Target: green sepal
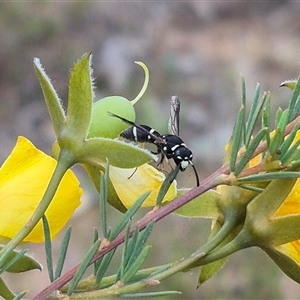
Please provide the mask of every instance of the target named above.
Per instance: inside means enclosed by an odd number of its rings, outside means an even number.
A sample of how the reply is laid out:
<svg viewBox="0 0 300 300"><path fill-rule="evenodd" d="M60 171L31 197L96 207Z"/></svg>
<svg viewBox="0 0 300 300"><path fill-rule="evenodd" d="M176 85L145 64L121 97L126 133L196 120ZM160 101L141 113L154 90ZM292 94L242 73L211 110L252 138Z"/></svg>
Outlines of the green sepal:
<svg viewBox="0 0 300 300"><path fill-rule="evenodd" d="M247 210L252 219L255 215L255 218L269 218L273 216L276 211L286 198L295 184L296 180L295 178L291 178L287 179L280 179L271 181L269 185L266 187L265 191L261 193L248 205Z"/></svg>
<svg viewBox="0 0 300 300"><path fill-rule="evenodd" d="M300 239L300 215L291 214L283 217L280 217L272 218L269 223L269 237L272 242L272 245L280 245L294 241Z"/></svg>
<svg viewBox="0 0 300 300"><path fill-rule="evenodd" d="M79 147L76 149L76 153L77 161L81 163L94 165L105 164L108 158L110 165L121 168L135 168L156 158L155 156L150 153L150 152L135 145L122 142L123 141L109 139L105 138L94 138L86 141Z"/></svg>
<svg viewBox="0 0 300 300"><path fill-rule="evenodd" d="M295 281L295 282L300 283L300 265L293 259L290 256L286 255L272 247L273 248L270 247L266 248L262 248L278 266L286 275Z"/></svg>
<svg viewBox="0 0 300 300"><path fill-rule="evenodd" d="M15 297L15 295L8 287L4 282L2 278L0 276L0 296L1 296L5 299L9 299L7 300L14 299Z"/></svg>
<svg viewBox="0 0 300 300"><path fill-rule="evenodd" d="M261 245L274 245L275 242L277 244L286 237L280 237L276 231L274 231L278 229L273 228L272 223L272 219L274 215L277 210L287 197L292 189L297 179L292 178L288 179L272 180L265 190L256 197L248 204L247 209L246 217L242 231L244 231L244 235L250 238L252 244Z"/></svg>
<svg viewBox="0 0 300 300"><path fill-rule="evenodd" d="M30 270L37 269L42 270L42 265L39 263L34 259L28 255L24 253L20 253L23 251L13 250L10 254L6 260L3 265L3 268L11 262L17 258L17 256L20 256L19 253L21 254L21 257L18 257L18 260L8 267L8 268L4 270L11 273L18 273L25 272ZM0 245L0 249L1 251L4 246Z"/></svg>
<svg viewBox="0 0 300 300"><path fill-rule="evenodd" d="M216 218L220 213L218 206L218 204L221 200L221 195L214 190L210 190L205 193L195 198L191 201L173 212L173 213L183 217L194 218ZM186 193L189 189L181 189L177 191L177 196L180 196Z"/></svg>
<svg viewBox="0 0 300 300"><path fill-rule="evenodd" d="M58 137L64 125L65 119L65 115L61 101L52 84L51 83L50 79L45 72L38 58L34 58L34 66L39 82L40 83L45 100L48 110L50 116L53 124L56 137Z"/></svg>
<svg viewBox="0 0 300 300"><path fill-rule="evenodd" d="M93 94L92 78L91 59L91 53L87 53L80 58L71 70L69 83L68 104L67 114L66 121L66 125L69 132L71 132L73 138L80 140L86 138L89 128L91 117Z"/></svg>

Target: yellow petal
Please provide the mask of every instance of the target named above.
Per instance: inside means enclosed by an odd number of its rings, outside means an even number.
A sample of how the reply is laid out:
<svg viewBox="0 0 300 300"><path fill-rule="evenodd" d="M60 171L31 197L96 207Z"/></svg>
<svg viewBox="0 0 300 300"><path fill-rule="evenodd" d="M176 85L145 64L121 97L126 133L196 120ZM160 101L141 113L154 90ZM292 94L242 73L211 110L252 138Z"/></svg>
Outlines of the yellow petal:
<svg viewBox="0 0 300 300"><path fill-rule="evenodd" d="M295 214L300 214L300 204L299 200L300 194L300 179L298 179L295 184L293 188L285 200L282 204L278 209L274 215L274 217L277 217Z"/></svg>
<svg viewBox="0 0 300 300"><path fill-rule="evenodd" d="M56 165L56 160L37 149L25 137L19 137L16 145L12 152L0 169L0 236L11 238L25 225L33 213L40 201L46 189ZM80 204L80 199L82 192L77 179L71 170L68 170L61 182L51 203L46 212L46 216L49 223L52 239L57 235L71 217L74 211ZM41 220L30 234L26 237L25 241L38 243L44 241L43 227Z"/></svg>
<svg viewBox="0 0 300 300"><path fill-rule="evenodd" d="M276 249L287 256L291 257L294 261L296 261L299 266L300 264L300 240L297 240L295 241L281 245L275 247Z"/></svg>
<svg viewBox="0 0 300 300"><path fill-rule="evenodd" d="M161 186L161 185L165 178L165 175L157 170L153 167L147 164L145 164L135 169L124 169L110 166L109 171L109 176L118 195L124 206L127 208L131 207L134 202L146 191L152 191L148 197L145 201L142 206L144 207L155 206L156 202L157 195ZM164 199L164 202L173 200L176 196L177 192L176 185L176 181L174 181L170 187Z"/></svg>

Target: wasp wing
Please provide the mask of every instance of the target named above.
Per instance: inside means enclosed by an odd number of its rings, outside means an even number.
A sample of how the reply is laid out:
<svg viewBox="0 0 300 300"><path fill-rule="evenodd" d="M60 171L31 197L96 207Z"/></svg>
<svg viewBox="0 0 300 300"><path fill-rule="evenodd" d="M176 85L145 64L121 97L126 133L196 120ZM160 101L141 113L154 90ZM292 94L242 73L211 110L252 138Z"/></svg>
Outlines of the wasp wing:
<svg viewBox="0 0 300 300"><path fill-rule="evenodd" d="M170 106L170 117L168 123L168 127L169 133L174 135L179 136L179 121L180 105L180 101L177 95L171 97Z"/></svg>

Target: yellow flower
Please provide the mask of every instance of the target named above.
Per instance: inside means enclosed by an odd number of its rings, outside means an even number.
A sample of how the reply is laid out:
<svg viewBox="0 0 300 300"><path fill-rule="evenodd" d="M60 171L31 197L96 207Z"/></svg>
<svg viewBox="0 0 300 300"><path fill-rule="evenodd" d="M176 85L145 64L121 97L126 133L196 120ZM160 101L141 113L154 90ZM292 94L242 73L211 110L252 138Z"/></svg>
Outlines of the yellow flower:
<svg viewBox="0 0 300 300"><path fill-rule="evenodd" d="M46 189L56 165L56 160L36 148L25 137L19 137L16 145L12 152L0 169L0 236L8 238L12 238L25 225L32 215L40 201ZM77 179L71 170L68 170L63 178L53 199L45 214L48 220L52 239L57 235L71 217L74 211L80 204L80 199L82 192ZM44 238L42 222L40 221L30 234L23 240L26 242L43 242Z"/></svg>
<svg viewBox="0 0 300 300"><path fill-rule="evenodd" d="M300 239L283 244L274 246L265 250L271 257L286 274L294 280L300 284ZM300 205L299 201L300 191L300 180L298 179L295 184L293 188L285 200L275 213L272 219L281 218L287 218L290 216L299 219L300 217ZM297 230L298 224L300 222L296 222L294 228L295 232Z"/></svg>
<svg viewBox="0 0 300 300"><path fill-rule="evenodd" d="M148 197L143 204L142 207L146 207L155 206L156 202L157 195L162 184L165 178L164 174L160 172L153 167L147 164L145 164L135 169L124 169L110 166L109 171L109 176L117 194L119 198L123 204L126 208L130 208L134 202L136 200L144 193L147 191L152 191ZM163 202L171 201L176 197L177 191L176 184L175 180L170 187L165 197Z"/></svg>

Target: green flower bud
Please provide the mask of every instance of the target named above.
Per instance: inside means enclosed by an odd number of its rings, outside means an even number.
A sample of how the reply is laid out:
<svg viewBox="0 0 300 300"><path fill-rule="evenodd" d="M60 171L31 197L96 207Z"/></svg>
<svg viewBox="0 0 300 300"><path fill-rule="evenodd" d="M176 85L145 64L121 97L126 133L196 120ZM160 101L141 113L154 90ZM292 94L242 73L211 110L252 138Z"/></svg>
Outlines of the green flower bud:
<svg viewBox="0 0 300 300"><path fill-rule="evenodd" d="M116 118L109 116L108 112L114 113L134 122L135 118L135 112L133 106L131 102L125 98L120 96L110 96L101 99L94 103L92 109L92 113L90 126L88 136L88 138L98 137L115 138L124 130L129 126L127 124Z"/></svg>

